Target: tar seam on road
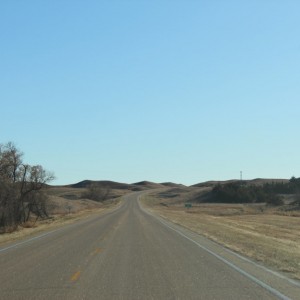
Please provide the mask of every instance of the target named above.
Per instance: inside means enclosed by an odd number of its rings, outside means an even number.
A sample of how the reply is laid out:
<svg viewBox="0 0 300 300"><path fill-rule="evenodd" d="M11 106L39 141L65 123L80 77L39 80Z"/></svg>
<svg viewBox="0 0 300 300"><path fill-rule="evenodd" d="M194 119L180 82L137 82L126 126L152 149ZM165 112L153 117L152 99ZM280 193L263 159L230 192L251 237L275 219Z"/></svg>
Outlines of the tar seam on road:
<svg viewBox="0 0 300 300"><path fill-rule="evenodd" d="M198 243L192 239L181 232L173 228L156 216L142 208L140 204L141 211L142 210L147 214L153 217L168 228L174 231L199 247L209 253L229 266L238 272L254 282L264 288L277 297L282 300L290 300L292 299L288 297L278 291L267 284L266 284L260 280L243 270L224 258ZM140 197L137 199L140 200Z"/></svg>

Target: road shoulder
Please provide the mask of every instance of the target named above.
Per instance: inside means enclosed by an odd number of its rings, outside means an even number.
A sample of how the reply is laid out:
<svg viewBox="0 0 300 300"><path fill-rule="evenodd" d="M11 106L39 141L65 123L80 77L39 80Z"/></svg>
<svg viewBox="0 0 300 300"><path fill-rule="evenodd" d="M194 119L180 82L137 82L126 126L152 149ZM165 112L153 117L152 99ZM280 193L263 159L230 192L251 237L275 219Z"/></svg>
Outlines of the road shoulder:
<svg viewBox="0 0 300 300"><path fill-rule="evenodd" d="M300 282L297 280L291 279L260 264L234 252L213 241L178 224L176 224L167 219L160 216L152 210L144 205L140 197L139 202L142 211L156 219L162 224L190 241L217 258L237 271L271 292L280 299L299 299L300 287Z"/></svg>

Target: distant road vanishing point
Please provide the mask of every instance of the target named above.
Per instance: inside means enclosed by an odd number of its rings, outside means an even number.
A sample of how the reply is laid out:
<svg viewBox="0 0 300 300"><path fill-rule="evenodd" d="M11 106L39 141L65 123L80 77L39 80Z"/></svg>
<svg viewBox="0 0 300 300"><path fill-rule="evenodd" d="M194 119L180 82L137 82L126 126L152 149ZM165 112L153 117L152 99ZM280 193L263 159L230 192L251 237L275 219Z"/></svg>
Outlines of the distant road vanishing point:
<svg viewBox="0 0 300 300"><path fill-rule="evenodd" d="M185 229L152 215L143 208L138 200L143 192L137 192L125 196L123 203L119 208L100 216L93 216L84 220L18 243L13 243L0 248L0 299L166 299L300 299L300 287L296 282L279 277L272 273L197 235Z"/></svg>

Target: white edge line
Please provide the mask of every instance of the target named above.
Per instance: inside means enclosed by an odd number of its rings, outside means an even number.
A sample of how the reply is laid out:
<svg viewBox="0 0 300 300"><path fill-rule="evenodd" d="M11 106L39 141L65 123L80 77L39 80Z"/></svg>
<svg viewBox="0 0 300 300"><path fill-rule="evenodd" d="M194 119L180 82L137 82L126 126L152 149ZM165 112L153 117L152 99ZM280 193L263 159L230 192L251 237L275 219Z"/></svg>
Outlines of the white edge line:
<svg viewBox="0 0 300 300"><path fill-rule="evenodd" d="M292 300L292 299L286 296L270 286L243 270L224 258L205 247L200 244L192 239L181 232L173 228L156 216L142 208L140 204L140 207L144 212L158 220L161 223L170 229L176 232L188 240L195 244L200 248L204 250L223 262L238 272L254 282L264 288L271 293L276 296L280 299L285 300ZM140 197L138 197L138 200L140 200Z"/></svg>
<svg viewBox="0 0 300 300"><path fill-rule="evenodd" d="M287 277L262 265L257 263L254 261L235 252L221 245L216 243L219 247L222 247L222 251L223 250L247 262L256 266L257 267L262 269L267 272L271 273L271 274L287 281L293 285L300 287L300 282L297 281ZM198 235L198 233L192 231L193 234ZM214 243L216 242L212 241L210 242ZM176 224L179 226L180 226L180 224ZM157 217L156 215L154 216L154 215L152 216ZM142 208L144 211L146 210Z"/></svg>
<svg viewBox="0 0 300 300"><path fill-rule="evenodd" d="M54 230L32 238L26 240L12 245L5 248L0 249L0 252L4 252L10 249L15 248L23 244L25 244L37 239L39 239L46 236L51 234L62 229L63 228L59 228L59 229Z"/></svg>
<svg viewBox="0 0 300 300"><path fill-rule="evenodd" d="M21 245L28 243L34 240L37 240L51 234L64 229L67 228L75 226L80 224L80 223L85 221L89 219L82 219L84 220L80 220L73 222L75 223L67 224L66 224L59 228L45 233L23 241L9 246L4 248L0 249L0 253L3 252L4 252L10 249L16 248ZM113 209L114 210L108 211L107 211L105 215L108 214L110 214L114 212L120 208L121 206L118 207Z"/></svg>
<svg viewBox="0 0 300 300"><path fill-rule="evenodd" d="M236 256L242 260L246 261L247 262L256 266L257 267L262 269L267 272L271 273L271 274L287 281L293 285L300 287L300 283L295 280L289 278L275 271L271 270L264 266L257 263L256 262L249 259L229 249L225 248L222 249L227 252L228 252L233 255Z"/></svg>

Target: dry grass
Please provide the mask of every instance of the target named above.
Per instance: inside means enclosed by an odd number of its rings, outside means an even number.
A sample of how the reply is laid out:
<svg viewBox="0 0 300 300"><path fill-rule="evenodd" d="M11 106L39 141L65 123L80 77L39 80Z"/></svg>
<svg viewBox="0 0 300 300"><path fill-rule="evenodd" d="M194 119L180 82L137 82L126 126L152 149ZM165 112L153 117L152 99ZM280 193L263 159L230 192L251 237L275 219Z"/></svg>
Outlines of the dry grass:
<svg viewBox="0 0 300 300"><path fill-rule="evenodd" d="M49 197L48 206L48 210L50 214L62 214L77 213L83 210L88 210L102 208L110 205L111 201L109 199L103 203L94 201L89 199L82 198L83 193L86 192L86 188L78 188L66 187L63 186L59 187L51 187L46 190ZM110 196L111 200L116 201L112 199L117 199L131 191L128 190L110 190Z"/></svg>
<svg viewBox="0 0 300 300"><path fill-rule="evenodd" d="M37 227L37 223L34 221L28 221L22 224L23 229L24 228L32 228Z"/></svg>
<svg viewBox="0 0 300 300"><path fill-rule="evenodd" d="M173 222L179 224L211 239L235 251L271 267L283 272L287 272L294 278L300 279L300 212L296 212L282 213L275 209L264 209L260 206L251 205L211 204L202 204L187 210L183 204L179 205L169 205L168 207L158 204L162 199L148 197L143 200L152 211Z"/></svg>

